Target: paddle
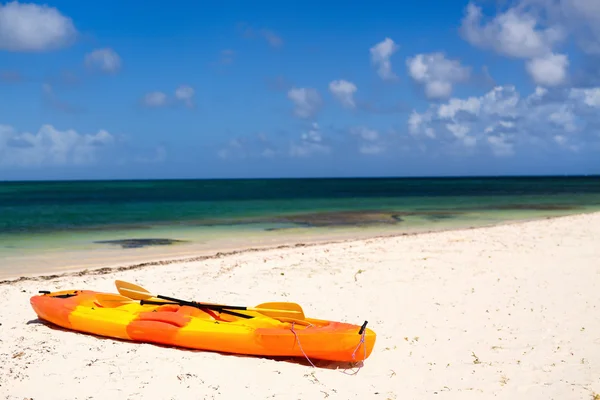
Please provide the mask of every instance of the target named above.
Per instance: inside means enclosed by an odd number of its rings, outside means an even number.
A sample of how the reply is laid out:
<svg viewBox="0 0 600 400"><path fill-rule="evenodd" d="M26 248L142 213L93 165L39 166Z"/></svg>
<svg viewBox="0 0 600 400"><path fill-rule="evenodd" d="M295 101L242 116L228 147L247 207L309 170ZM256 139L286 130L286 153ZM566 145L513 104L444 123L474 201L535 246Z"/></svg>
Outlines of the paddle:
<svg viewBox="0 0 600 400"><path fill-rule="evenodd" d="M118 294L103 293L99 293L95 295L95 303L105 308L111 308L118 307L122 305L127 304L138 303L138 301ZM177 303L161 301L142 300L139 304L147 304L166 305L173 304L177 305Z"/></svg>
<svg viewBox="0 0 600 400"><path fill-rule="evenodd" d="M123 305L135 303L137 304L137 300L132 299L128 297L117 294L99 293L95 297L95 303L105 308L115 308ZM311 326L310 322L303 319L299 319L279 316L281 317L276 318L283 322L293 323L304 326ZM179 305L179 303L147 300L139 300L140 304L165 305ZM242 314L231 312L235 315L242 316L246 318L251 318L253 317ZM222 312L227 312L227 310L223 310Z"/></svg>
<svg viewBox="0 0 600 400"><path fill-rule="evenodd" d="M119 280L116 280L115 283L120 294L127 297L138 300L146 300L156 298L183 304L206 308L229 313L227 310L237 310L254 311L275 318L281 318L304 319L305 317L303 310L299 304L288 302L271 302L259 304L257 307L233 306L192 302L161 295L154 295L144 288L135 284Z"/></svg>
<svg viewBox="0 0 600 400"><path fill-rule="evenodd" d="M96 303L105 308L112 308L127 304L136 303L138 299L134 299L116 294L97 293L95 297ZM189 304L185 301L173 302L155 301L143 299L139 299L141 304L164 305L186 305L202 309L210 309L198 303L193 303ZM228 314L248 319L253 318L252 316L223 309L216 309L217 311Z"/></svg>

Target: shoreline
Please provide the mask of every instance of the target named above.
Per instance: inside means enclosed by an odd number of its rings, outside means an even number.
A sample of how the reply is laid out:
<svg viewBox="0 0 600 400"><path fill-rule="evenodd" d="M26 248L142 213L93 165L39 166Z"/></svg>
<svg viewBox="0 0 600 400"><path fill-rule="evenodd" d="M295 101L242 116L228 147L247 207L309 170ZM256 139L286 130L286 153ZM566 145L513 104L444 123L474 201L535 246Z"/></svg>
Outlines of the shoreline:
<svg viewBox="0 0 600 400"><path fill-rule="evenodd" d="M424 230L383 233L371 232L363 236L356 232L349 234L341 234L342 238L332 239L331 235L317 235L317 238L299 241L297 237L293 236L283 239L281 243L260 245L256 246L238 245L231 248L221 247L206 254L186 255L178 257L169 256L160 258L160 256L148 257L140 256L137 260L127 263L120 262L91 267L80 267L71 269L42 272L25 275L9 275L0 280L0 285L10 285L26 281L43 281L67 277L94 276L141 269L154 266L169 265L177 263L191 263L199 261L212 260L235 255L265 251L287 249L302 247L310 247L358 242L384 238L392 238L433 234L439 233L468 231L514 225L528 224L534 222L568 218L586 215L600 215L600 211L585 211L571 214L554 216L545 216L514 220L499 221L475 226L461 227L454 227ZM195 253L203 253L208 252L199 250Z"/></svg>

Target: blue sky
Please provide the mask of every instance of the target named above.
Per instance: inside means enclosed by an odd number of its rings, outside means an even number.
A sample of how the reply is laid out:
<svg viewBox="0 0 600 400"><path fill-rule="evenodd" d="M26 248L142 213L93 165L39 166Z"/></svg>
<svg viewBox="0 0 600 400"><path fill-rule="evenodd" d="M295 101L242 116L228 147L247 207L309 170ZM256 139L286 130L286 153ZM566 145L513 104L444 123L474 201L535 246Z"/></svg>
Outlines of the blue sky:
<svg viewBox="0 0 600 400"><path fill-rule="evenodd" d="M600 3L595 0L444 1L396 2L234 2L174 2L102 1L0 2L0 179L220 178L225 177L484 175L527 174L600 174Z"/></svg>

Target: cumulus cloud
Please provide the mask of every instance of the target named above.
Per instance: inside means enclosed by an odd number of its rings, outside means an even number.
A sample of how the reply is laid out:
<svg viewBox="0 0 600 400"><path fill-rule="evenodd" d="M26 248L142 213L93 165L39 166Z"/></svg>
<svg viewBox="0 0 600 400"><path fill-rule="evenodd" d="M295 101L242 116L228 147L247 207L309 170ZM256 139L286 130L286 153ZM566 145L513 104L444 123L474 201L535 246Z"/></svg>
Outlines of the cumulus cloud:
<svg viewBox="0 0 600 400"><path fill-rule="evenodd" d="M261 159L277 157L305 159L315 156L327 156L334 152L336 148L355 149L358 153L369 156L381 154L390 148L391 138L395 134L382 135L378 130L362 126L355 126L348 128L325 130L316 122L311 122L301 134L293 133L279 134L270 136L265 133L239 136L227 140L217 152L218 157L224 159ZM336 130L339 135L335 135Z"/></svg>
<svg viewBox="0 0 600 400"><path fill-rule="evenodd" d="M283 154L281 147L272 142L266 134L261 132L257 134L242 136L230 139L217 153L218 157L224 159L248 159L252 158L256 159L267 158L271 158L277 155Z"/></svg>
<svg viewBox="0 0 600 400"><path fill-rule="evenodd" d="M578 46L585 52L589 54L600 54L600 3L596 0L568 0L546 1L537 0L532 3L547 14L549 22L558 25L563 26L575 40Z"/></svg>
<svg viewBox="0 0 600 400"><path fill-rule="evenodd" d="M561 22L544 23L539 16L540 12L531 11L530 7L525 7L526 1L521 3L497 15L487 23L482 22L483 16L482 9L470 2L460 29L463 36L469 43L477 47L490 50L507 57L527 60L525 67L534 82L538 85L550 87L564 84L567 80L569 61L567 55L554 53L554 48L565 41L569 33ZM537 0L532 0L535 5Z"/></svg>
<svg viewBox="0 0 600 400"><path fill-rule="evenodd" d="M163 107L176 104L175 102L179 101L189 108L194 108L194 103L193 99L195 95L195 89L188 85L180 85L175 89L173 98L170 98L164 91L152 91L143 96L141 100L142 105L153 108Z"/></svg>
<svg viewBox="0 0 600 400"><path fill-rule="evenodd" d="M481 48L491 49L500 54L510 57L526 59L545 56L552 51L553 46L564 39L565 34L559 26L552 26L542 29L539 25L538 19L533 15L520 8L511 8L505 12L498 15L486 24L482 24L482 9L470 2L461 26L461 32L468 42Z"/></svg>
<svg viewBox="0 0 600 400"><path fill-rule="evenodd" d="M371 60L373 64L377 66L377 74L384 80L392 80L396 79L396 75L392 70L391 57L400 47L390 38L386 38L372 47L370 49Z"/></svg>
<svg viewBox="0 0 600 400"><path fill-rule="evenodd" d="M470 75L470 69L461 65L459 61L446 59L446 55L440 52L426 54L419 54L414 57L409 57L406 62L409 74L413 80L424 86L426 97L432 99L440 99L449 97L452 94L453 84L467 80Z"/></svg>
<svg viewBox="0 0 600 400"><path fill-rule="evenodd" d="M600 86L595 88L590 88L586 89L576 88L571 90L569 94L570 98L574 100L582 102L589 107L596 108L600 109Z"/></svg>
<svg viewBox="0 0 600 400"><path fill-rule="evenodd" d="M115 137L104 129L92 134L82 134L72 129L61 131L51 125L43 125L37 133L19 132L11 126L0 125L0 165L5 166L30 167L35 166L80 165L95 163L98 155L102 149L115 143Z"/></svg>
<svg viewBox="0 0 600 400"><path fill-rule="evenodd" d="M64 16L55 8L44 5L26 4L15 1L3 5L0 3L0 50L20 52L34 52L54 50L70 45L74 42L78 34L71 18Z"/></svg>
<svg viewBox="0 0 600 400"><path fill-rule="evenodd" d="M470 97L465 99L453 98L443 104L433 104L421 114L415 110L408 120L408 130L416 138L423 140L432 140L449 143L465 148L483 150L487 149L497 156L509 156L517 152L520 146L526 147L537 146L543 143L547 146L553 143L572 150L580 148L586 141L600 139L593 135L600 122L600 88L588 89L550 90L538 87L535 92L526 97L522 97L513 85L497 87L480 97Z"/></svg>
<svg viewBox="0 0 600 400"><path fill-rule="evenodd" d="M295 115L301 118L310 118L316 114L322 105L322 100L317 90L313 88L291 88L287 94L288 99L292 101L294 105L294 111Z"/></svg>
<svg viewBox="0 0 600 400"><path fill-rule="evenodd" d="M358 90L355 84L351 82L344 80L335 80L329 83L329 89L332 94L344 107L349 108L355 108L356 106L354 98L354 93Z"/></svg>
<svg viewBox="0 0 600 400"><path fill-rule="evenodd" d="M432 120L432 114L429 110L424 113L420 114L413 110L411 114L408 119L408 130L410 134L415 136L420 135L425 135L425 136L433 139L436 138L435 131L428 125Z"/></svg>
<svg viewBox="0 0 600 400"><path fill-rule="evenodd" d="M577 131L577 118L573 111L573 105L564 105L560 107L560 108L548 115L548 120L564 130L565 132L569 133Z"/></svg>
<svg viewBox="0 0 600 400"><path fill-rule="evenodd" d="M358 150L361 154L370 155L374 155L379 154L385 151L385 147L381 140L381 136L377 130L372 129L362 126L358 127L354 127L350 129L350 134L358 139Z"/></svg>
<svg viewBox="0 0 600 400"><path fill-rule="evenodd" d="M183 101L186 106L191 108L194 104L193 103L193 98L195 94L195 90L190 86L186 85L181 85L176 89L175 93L175 97L179 100Z"/></svg>
<svg viewBox="0 0 600 400"><path fill-rule="evenodd" d="M93 69L98 69L104 72L109 73L116 73L121 67L121 58L113 49L109 48L105 48L101 49L97 49L85 55L85 63L88 68Z"/></svg>
<svg viewBox="0 0 600 400"><path fill-rule="evenodd" d="M557 86L566 82L567 78L567 70L569 63L568 56L561 54L556 54L552 53L538 58L534 58L526 63L526 67L528 72L531 76L536 84L544 86Z"/></svg>
<svg viewBox="0 0 600 400"><path fill-rule="evenodd" d="M306 157L315 154L329 154L331 149L325 142L319 126L317 123L313 123L308 131L301 134L299 142L292 143L289 154L293 157Z"/></svg>

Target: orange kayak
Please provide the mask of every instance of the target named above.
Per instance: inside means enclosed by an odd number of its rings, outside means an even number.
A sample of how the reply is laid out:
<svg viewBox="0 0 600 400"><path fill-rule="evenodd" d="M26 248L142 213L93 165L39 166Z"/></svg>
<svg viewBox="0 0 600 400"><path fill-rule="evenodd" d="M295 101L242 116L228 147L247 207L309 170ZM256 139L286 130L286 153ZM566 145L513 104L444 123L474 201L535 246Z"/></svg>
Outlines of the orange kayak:
<svg viewBox="0 0 600 400"><path fill-rule="evenodd" d="M310 360L327 360L345 362L361 361L369 357L375 344L376 334L371 329L347 323L309 318L293 320L268 316L255 311L243 311L249 318L178 304L141 304L135 301L108 307L99 303L97 296L105 293L86 290L67 290L32 296L30 300L31 306L39 318L67 329L113 338L219 352L263 356L306 357Z"/></svg>

